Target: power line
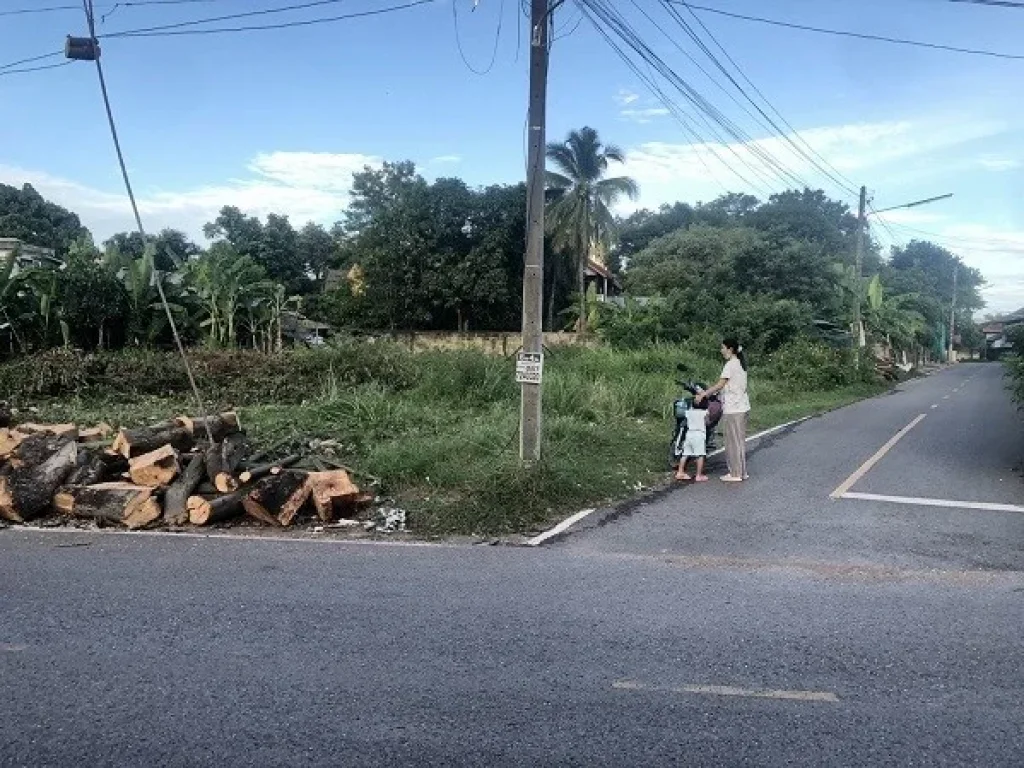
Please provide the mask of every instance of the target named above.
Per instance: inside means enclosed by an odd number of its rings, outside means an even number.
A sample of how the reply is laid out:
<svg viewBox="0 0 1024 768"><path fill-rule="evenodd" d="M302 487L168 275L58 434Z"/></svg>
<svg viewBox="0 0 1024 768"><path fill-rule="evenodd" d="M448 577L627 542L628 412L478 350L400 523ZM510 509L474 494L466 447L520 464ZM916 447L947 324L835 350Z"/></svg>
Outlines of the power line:
<svg viewBox="0 0 1024 768"><path fill-rule="evenodd" d="M634 51L648 67L657 72L677 90L698 112L699 116L719 142L754 174L771 184L764 171L771 173L787 186L809 187L809 184L751 137L659 57L611 4L605 0L578 0L578 5L588 11L592 21L595 15ZM720 130L760 162L764 168L757 168L735 150L733 143L723 138Z"/></svg>
<svg viewBox="0 0 1024 768"><path fill-rule="evenodd" d="M130 30L131 33L153 32L183 28L217 22L275 14L330 5L335 5L347 0L310 0L302 3L287 6L243 12L191 20ZM127 32L106 33L106 37L120 37Z"/></svg>
<svg viewBox="0 0 1024 768"><path fill-rule="evenodd" d="M139 233L143 242L147 240L139 209L130 180L120 143L103 71L102 63L97 51L94 57L103 102L108 120L109 127L126 190L128 195ZM153 281L158 291L159 296L194 395L200 416L206 415L201 395L163 288L161 276L153 265ZM82 0L91 39L95 41L96 37L94 10L92 0ZM204 420L207 437L210 443L214 442L209 423Z"/></svg>
<svg viewBox="0 0 1024 768"><path fill-rule="evenodd" d="M678 0L666 0L673 4L686 6L692 9L736 19L811 32L898 44L966 54L1013 60L1024 60L1024 54L1010 54L985 50L964 48L955 46L848 31L817 27L731 12ZM970 0L952 0L956 2L966 2ZM1024 8L1024 4L1014 7Z"/></svg>
<svg viewBox="0 0 1024 768"><path fill-rule="evenodd" d="M499 48L503 27L505 7L505 0L501 0L497 28L490 62L483 71L475 68L468 59L462 44L458 14L458 0L451 0L454 32L457 46L460 56L464 64L472 73L482 76L489 74L495 65Z"/></svg>
<svg viewBox="0 0 1024 768"><path fill-rule="evenodd" d="M64 51L57 51L44 54L23 59L3 65L0 65L0 72L8 69L35 62L63 55Z"/></svg>
<svg viewBox="0 0 1024 768"><path fill-rule="evenodd" d="M102 7L101 10L109 13L118 7L153 6L167 6L189 4L218 2L221 0L124 0L111 5ZM15 9L0 11L0 16L9 16L37 14L66 11L80 11L80 5L61 5L43 7Z"/></svg>
<svg viewBox="0 0 1024 768"><path fill-rule="evenodd" d="M949 0L947 1L955 3L974 4L1019 9L1024 9L1024 3L1011 0Z"/></svg>
<svg viewBox="0 0 1024 768"><path fill-rule="evenodd" d="M17 74L34 72L58 68L74 63L70 61L65 61L59 63L32 67L11 69L0 71L0 77Z"/></svg>
<svg viewBox="0 0 1024 768"><path fill-rule="evenodd" d="M411 0L403 4L377 9L314 19L271 24L230 27L221 27L209 29L170 29L163 31L152 31L130 30L98 36L102 38L153 37L180 36L274 30L317 25L339 21L387 14L437 2L437 0Z"/></svg>
<svg viewBox="0 0 1024 768"><path fill-rule="evenodd" d="M840 183L841 188L854 194L858 194L857 184L850 179L832 165L827 159L814 149L782 114L749 77L728 51L705 24L688 3L684 3L690 14L751 89L757 94L764 103L779 119L797 141L849 186Z"/></svg>
<svg viewBox="0 0 1024 768"><path fill-rule="evenodd" d="M801 158L807 161L833 183L845 194L857 194L858 190L852 182L842 179L836 170L829 165L827 161L807 145L810 152L800 146L789 133L799 134L786 122L789 132L783 129L750 95L708 47L695 31L669 3L662 0L662 5L692 40L764 120L763 127L783 140ZM730 60L741 76L745 77L742 71L713 35L704 27L709 36ZM760 92L762 99L771 106Z"/></svg>

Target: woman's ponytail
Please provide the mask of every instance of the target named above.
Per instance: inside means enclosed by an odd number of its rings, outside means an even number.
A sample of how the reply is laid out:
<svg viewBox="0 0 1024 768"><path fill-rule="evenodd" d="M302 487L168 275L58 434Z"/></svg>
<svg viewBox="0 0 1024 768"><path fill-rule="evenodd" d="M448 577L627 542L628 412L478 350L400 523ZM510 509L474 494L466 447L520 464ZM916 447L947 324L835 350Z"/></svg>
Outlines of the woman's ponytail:
<svg viewBox="0 0 1024 768"><path fill-rule="evenodd" d="M723 346L730 350L739 361L742 367L746 372L747 368L747 360L742 345L734 338L727 338L722 342Z"/></svg>

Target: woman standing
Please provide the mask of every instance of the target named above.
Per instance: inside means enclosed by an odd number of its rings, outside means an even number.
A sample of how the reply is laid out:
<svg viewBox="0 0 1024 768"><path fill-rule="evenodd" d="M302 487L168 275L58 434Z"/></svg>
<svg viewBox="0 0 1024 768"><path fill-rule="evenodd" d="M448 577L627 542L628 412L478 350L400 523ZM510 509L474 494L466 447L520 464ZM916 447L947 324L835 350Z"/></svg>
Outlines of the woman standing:
<svg viewBox="0 0 1024 768"><path fill-rule="evenodd" d="M728 474L721 478L723 482L739 483L747 479L745 442L750 409L750 403L747 388L747 366L742 347L735 338L727 338L722 342L721 353L726 361L719 381L696 399L699 401L712 394L723 393L723 416Z"/></svg>

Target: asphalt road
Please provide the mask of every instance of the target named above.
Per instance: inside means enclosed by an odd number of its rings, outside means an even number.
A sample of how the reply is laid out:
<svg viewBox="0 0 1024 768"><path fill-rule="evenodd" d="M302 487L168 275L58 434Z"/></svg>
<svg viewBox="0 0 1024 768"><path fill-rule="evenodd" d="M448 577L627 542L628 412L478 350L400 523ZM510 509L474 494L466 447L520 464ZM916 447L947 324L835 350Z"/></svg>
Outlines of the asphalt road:
<svg viewBox="0 0 1024 768"><path fill-rule="evenodd" d="M854 492L1014 504L1023 490L1012 470L1020 447L1020 422L1002 393L997 367L964 367L909 385L905 391L811 421L754 449L749 485L684 488L625 514L600 518L553 546L538 548L405 546L0 530L0 764L4 766L695 765L825 765L1020 766L1024 751L1023 514L829 498L829 494L894 434L922 412L929 414L855 486Z"/></svg>

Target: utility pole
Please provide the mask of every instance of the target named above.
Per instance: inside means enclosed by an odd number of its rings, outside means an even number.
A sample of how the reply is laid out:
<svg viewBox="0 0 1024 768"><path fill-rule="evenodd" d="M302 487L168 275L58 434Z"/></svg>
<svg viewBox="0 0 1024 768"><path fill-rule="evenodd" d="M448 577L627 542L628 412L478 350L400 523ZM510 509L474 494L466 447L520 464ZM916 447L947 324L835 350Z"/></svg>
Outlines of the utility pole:
<svg viewBox="0 0 1024 768"><path fill-rule="evenodd" d="M955 352L954 347L954 339L956 316L957 298L958 280L959 264L955 262L953 274L953 288L949 331L948 350L948 362L952 364L955 362L954 356Z"/></svg>
<svg viewBox="0 0 1024 768"><path fill-rule="evenodd" d="M864 245L866 222L866 213L867 199L866 186L860 187L858 219L855 246L855 287L853 344L855 365L859 366L862 320L862 296Z"/></svg>
<svg viewBox="0 0 1024 768"><path fill-rule="evenodd" d="M517 379L521 382L520 456L522 463L530 464L541 458L542 412L541 404L543 365L543 298L545 203L546 100L549 57L550 0L531 0L529 125L527 183L527 231L523 286L522 351L517 366Z"/></svg>

